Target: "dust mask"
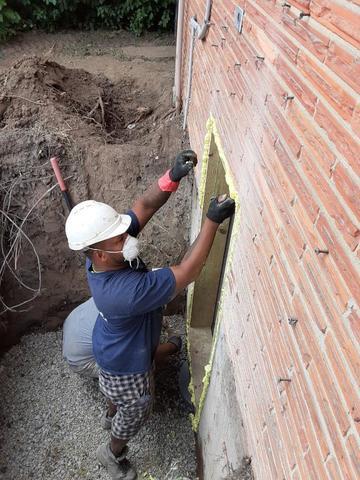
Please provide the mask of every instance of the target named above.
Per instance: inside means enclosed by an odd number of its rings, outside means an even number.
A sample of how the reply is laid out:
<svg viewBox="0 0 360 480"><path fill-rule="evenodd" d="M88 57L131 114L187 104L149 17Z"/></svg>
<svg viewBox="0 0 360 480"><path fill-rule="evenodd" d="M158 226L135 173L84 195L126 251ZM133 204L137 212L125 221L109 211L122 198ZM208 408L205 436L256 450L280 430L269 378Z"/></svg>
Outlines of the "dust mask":
<svg viewBox="0 0 360 480"><path fill-rule="evenodd" d="M87 249L96 251L102 251L107 253L114 254L122 253L125 260L129 262L132 268L132 261L136 260L137 264L136 268L138 268L140 262L138 257L139 253L139 240L131 235L128 235L124 243L122 250L106 250L89 247Z"/></svg>
<svg viewBox="0 0 360 480"><path fill-rule="evenodd" d="M122 252L125 260L129 262L131 266L131 262L137 258L139 254L139 240L136 238L130 235L128 235L124 243Z"/></svg>

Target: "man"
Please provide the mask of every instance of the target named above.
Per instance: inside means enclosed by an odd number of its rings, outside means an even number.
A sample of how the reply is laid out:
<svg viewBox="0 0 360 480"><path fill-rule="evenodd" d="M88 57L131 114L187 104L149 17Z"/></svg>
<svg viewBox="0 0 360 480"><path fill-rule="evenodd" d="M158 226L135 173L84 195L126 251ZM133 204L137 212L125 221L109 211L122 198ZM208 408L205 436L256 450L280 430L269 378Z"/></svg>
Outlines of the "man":
<svg viewBox="0 0 360 480"><path fill-rule="evenodd" d="M99 314L93 299L91 298L80 305L73 310L66 319L63 326L63 356L72 371L86 377L94 378L98 378L99 368L93 355L92 338L93 329L97 318Z"/></svg>
<svg viewBox="0 0 360 480"><path fill-rule="evenodd" d="M99 367L96 362L93 352L92 337L93 331L99 312L92 297L85 302L76 307L68 316L65 321L63 327L63 356L72 371L85 377L94 378L98 378L99 372ZM170 355L178 352L181 348L181 337L168 333L168 342L159 345L156 351L154 360L157 368L165 365ZM177 312L176 305L169 304L162 314L166 315L172 315Z"/></svg>
<svg viewBox="0 0 360 480"><path fill-rule="evenodd" d="M99 367L96 362L93 352L92 337L93 331L99 312L92 297L77 307L68 315L63 326L63 357L73 372L85 377L98 379L99 375ZM156 369L160 369L166 366L170 357L181 350L182 342L181 337L173 334L168 330L168 339L166 343L159 344L154 355L154 362ZM107 408L101 418L101 426L107 430L111 430L112 418L116 415L117 407L108 400L107 403ZM166 307L162 314L166 315L172 315L177 313L179 305L179 299L177 298Z"/></svg>
<svg viewBox="0 0 360 480"><path fill-rule="evenodd" d="M96 457L107 469L114 480L135 480L136 472L126 458L128 441L136 434L149 416L153 398L153 387L152 364L160 335L162 307L198 277L209 253L218 227L227 218L233 214L235 207L234 200L225 197L211 200L206 219L199 235L179 265L148 272L135 269L139 263L137 234L177 188L180 181L197 163L196 154L190 150L179 153L172 169L168 171L140 197L126 215L119 214L108 205L92 201L81 202L71 212L66 223L66 232L70 249L86 251L87 257L86 265L88 282L96 305L100 313L95 325L93 335L94 356L100 368L99 383L102 392L118 409L112 421L110 443L99 446Z"/></svg>

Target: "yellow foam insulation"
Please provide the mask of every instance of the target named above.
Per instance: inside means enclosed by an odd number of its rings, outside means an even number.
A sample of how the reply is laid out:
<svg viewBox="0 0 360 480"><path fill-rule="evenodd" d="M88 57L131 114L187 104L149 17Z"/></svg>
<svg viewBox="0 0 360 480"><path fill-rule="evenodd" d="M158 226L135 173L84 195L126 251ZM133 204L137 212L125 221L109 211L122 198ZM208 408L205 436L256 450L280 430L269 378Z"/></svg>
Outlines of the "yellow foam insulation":
<svg viewBox="0 0 360 480"><path fill-rule="evenodd" d="M215 328L214 327L212 346L209 361L204 368L203 386L198 406L194 415L190 415L193 429L196 433L198 430L200 419L210 381L217 341L219 333L219 328L223 312L223 301L225 292L228 291L228 273L232 264L236 238L239 231L240 223L240 208L239 197L231 170L224 153L214 118L211 115L206 124L206 131L201 168L201 176L199 184L199 207L201 216L204 207L204 203L208 165L210 157L211 142L214 141L224 168L226 183L228 184L230 195L235 201L236 205L236 209L228 253L223 283L220 295L219 304ZM193 404L195 405L195 397L192 372L189 335L189 331L191 323L191 318L194 288L194 283L188 288L187 313L187 341L190 375L189 393L190 392Z"/></svg>

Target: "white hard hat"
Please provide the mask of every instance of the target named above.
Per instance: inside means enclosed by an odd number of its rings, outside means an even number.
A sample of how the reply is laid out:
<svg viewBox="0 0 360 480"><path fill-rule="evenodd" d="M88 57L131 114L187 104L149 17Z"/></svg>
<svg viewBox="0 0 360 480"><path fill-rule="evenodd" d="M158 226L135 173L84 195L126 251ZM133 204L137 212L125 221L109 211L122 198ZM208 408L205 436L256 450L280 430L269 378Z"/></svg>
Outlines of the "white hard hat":
<svg viewBox="0 0 360 480"><path fill-rule="evenodd" d="M68 240L69 248L73 250L81 250L93 244L119 235L127 231L131 223L131 217L128 215L120 214L110 206L106 204L92 200L87 200L76 205L71 211L66 221L65 228L66 235Z"/></svg>

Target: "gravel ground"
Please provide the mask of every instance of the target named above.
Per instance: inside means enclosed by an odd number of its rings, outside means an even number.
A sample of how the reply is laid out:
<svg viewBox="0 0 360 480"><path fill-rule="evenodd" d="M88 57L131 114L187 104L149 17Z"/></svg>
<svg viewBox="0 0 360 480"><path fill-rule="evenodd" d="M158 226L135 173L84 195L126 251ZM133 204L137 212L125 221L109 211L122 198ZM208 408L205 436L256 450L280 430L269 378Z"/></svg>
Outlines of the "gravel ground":
<svg viewBox="0 0 360 480"><path fill-rule="evenodd" d="M0 480L24 480L35 479L48 480L109 479L105 469L96 462L95 453L97 446L108 439L109 434L101 429L100 418L106 404L98 389L97 381L80 377L70 371L61 356L62 332L58 331L44 334L33 334L23 337L21 342L4 355L0 362ZM185 359L182 353L156 378L156 404L151 418L146 425L129 444L130 452L128 459L137 467L139 479L158 480L192 480L196 478L195 445L186 407L180 397L177 380L179 364ZM170 317L169 324L178 323L179 317Z"/></svg>

